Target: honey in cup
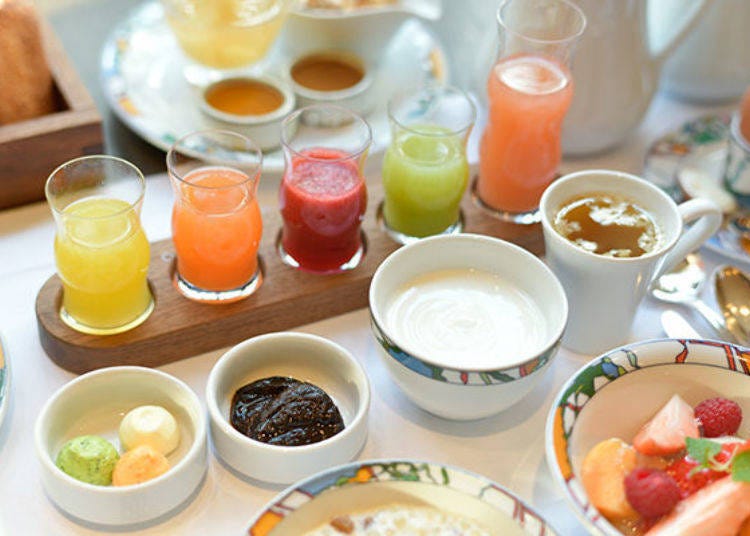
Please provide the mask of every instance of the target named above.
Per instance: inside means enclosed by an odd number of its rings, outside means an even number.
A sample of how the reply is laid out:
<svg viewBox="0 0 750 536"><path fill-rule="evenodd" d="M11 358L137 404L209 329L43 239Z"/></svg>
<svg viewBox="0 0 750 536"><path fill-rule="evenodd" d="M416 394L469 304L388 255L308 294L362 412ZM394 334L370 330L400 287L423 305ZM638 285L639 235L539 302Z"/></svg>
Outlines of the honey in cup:
<svg viewBox="0 0 750 536"><path fill-rule="evenodd" d="M365 74L360 62L353 57L342 55L320 53L307 56L300 59L291 67L291 75L294 81L299 85L312 90L328 92L344 90L355 86L363 79Z"/></svg>
<svg viewBox="0 0 750 536"><path fill-rule="evenodd" d="M657 249L662 241L662 233L651 215L635 203L623 197L605 193L594 193L576 197L564 203L555 216L553 226L558 233L576 246L588 252L608 257L625 258L640 257Z"/></svg>
<svg viewBox="0 0 750 536"><path fill-rule="evenodd" d="M258 116L270 113L280 108L284 102L284 96L281 91L271 85L261 81L247 78L232 78L215 83L207 89L204 96L208 105L221 112L239 116Z"/></svg>

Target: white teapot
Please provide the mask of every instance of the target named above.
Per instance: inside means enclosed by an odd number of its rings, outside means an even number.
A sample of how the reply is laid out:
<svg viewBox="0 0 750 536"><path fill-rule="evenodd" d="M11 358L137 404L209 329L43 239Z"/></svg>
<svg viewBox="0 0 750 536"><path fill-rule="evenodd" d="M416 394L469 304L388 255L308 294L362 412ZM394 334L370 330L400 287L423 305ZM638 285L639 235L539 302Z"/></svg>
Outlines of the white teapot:
<svg viewBox="0 0 750 536"><path fill-rule="evenodd" d="M639 124L646 112L657 88L662 65L679 43L688 35L712 0L574 0L587 16L587 27L575 51L572 70L575 87L573 102L563 125L562 145L565 155L583 155L606 150L624 141ZM668 31L658 33L663 38L657 43L649 26L649 16L668 2L679 3L681 12L673 11L673 16L658 21Z"/></svg>

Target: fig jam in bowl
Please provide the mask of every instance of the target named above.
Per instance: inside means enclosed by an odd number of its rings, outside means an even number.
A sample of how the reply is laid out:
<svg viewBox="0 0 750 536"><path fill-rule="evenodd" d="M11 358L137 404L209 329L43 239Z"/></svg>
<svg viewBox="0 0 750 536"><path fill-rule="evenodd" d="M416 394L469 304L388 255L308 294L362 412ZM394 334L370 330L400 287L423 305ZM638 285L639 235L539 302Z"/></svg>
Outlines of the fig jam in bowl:
<svg viewBox="0 0 750 536"><path fill-rule="evenodd" d="M239 344L228 351L215 364L209 376L206 393L211 435L217 455L232 468L243 475L270 483L287 484L334 465L350 461L359 453L367 438L367 415L370 399L369 383L363 369L349 352L334 342L315 335L290 332L277 332L254 337Z"/></svg>
<svg viewBox="0 0 750 536"><path fill-rule="evenodd" d="M517 402L537 384L558 349L568 315L567 301L562 287L556 277L538 258L516 245L488 236L461 234L426 238L397 250L380 265L371 282L369 297L372 330L380 346L380 356L392 379L415 404L441 417L460 420L478 419L498 413Z"/></svg>
<svg viewBox="0 0 750 536"><path fill-rule="evenodd" d="M354 536L365 534L453 534L497 536L552 535L558 534L539 515L511 492L486 478L452 466L410 459L392 459L357 462L333 468L315 475L290 487L267 504L251 521L246 533L252 536L316 536L350 534Z"/></svg>

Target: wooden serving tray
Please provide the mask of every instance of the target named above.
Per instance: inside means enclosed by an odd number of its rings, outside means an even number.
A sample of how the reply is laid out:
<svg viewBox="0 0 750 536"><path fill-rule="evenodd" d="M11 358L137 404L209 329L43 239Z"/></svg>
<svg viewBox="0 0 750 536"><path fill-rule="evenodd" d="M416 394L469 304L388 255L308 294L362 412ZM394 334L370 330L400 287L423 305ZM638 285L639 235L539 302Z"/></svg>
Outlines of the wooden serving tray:
<svg viewBox="0 0 750 536"><path fill-rule="evenodd" d="M102 121L95 104L66 55L62 46L48 23L41 21L46 58L54 80L58 111L35 118L0 126L0 209L44 199L44 187L47 177L58 165L76 157L103 152Z"/></svg>
<svg viewBox="0 0 750 536"><path fill-rule="evenodd" d="M400 246L380 229L375 216L383 195L380 183L368 186L369 203L363 229L366 236L366 253L361 264L349 272L333 275L312 274L291 268L281 261L276 250L276 241L282 223L280 213L264 213L264 230L260 251L264 282L255 293L243 301L220 305L195 303L185 298L173 287L174 253L171 239L152 244L149 278L156 301L155 310L143 324L128 332L109 336L93 336L74 331L61 321L59 314L63 286L56 274L44 284L37 297L36 312L41 343L48 356L64 369L80 374L98 368L119 365L157 366L235 344L247 338L264 333L283 330L338 315L367 306L369 283L379 263ZM467 192L462 202L466 231L498 237L516 243L538 255L544 251L540 225L519 226L502 222L488 215L474 205Z"/></svg>

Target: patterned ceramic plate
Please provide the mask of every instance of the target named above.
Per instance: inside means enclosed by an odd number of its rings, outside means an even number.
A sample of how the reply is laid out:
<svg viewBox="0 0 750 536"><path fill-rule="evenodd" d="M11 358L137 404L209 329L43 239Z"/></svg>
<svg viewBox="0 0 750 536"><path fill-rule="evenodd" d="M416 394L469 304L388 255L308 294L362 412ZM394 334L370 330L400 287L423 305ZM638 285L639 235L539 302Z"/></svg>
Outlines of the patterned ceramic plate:
<svg viewBox="0 0 750 536"><path fill-rule="evenodd" d="M684 195L677 182L678 174L683 167L691 167L702 171L715 179L717 184L721 184L728 146L730 116L726 115L710 115L687 122L678 129L659 138L649 147L644 164L644 177L663 189L678 202L684 201ZM733 260L750 264L750 254L742 247L739 236L728 224L721 229L704 245L709 249Z"/></svg>
<svg viewBox="0 0 750 536"><path fill-rule="evenodd" d="M10 396L10 376L8 356L3 345L2 337L0 340L0 424L1 426L7 412Z"/></svg>
<svg viewBox="0 0 750 536"><path fill-rule="evenodd" d="M110 106L118 117L138 135L153 145L166 151L176 139L189 132L211 127L198 109L195 89L186 82L183 73L186 61L165 21L161 3L150 1L141 5L116 27L105 43L101 59L101 81L104 93ZM429 30L415 18L403 25L387 48L372 91L378 96L378 107L367 117L373 129L373 143L370 152L377 153L386 147L390 136L385 104L389 96L398 89L434 80L447 80L445 56L440 45ZM264 170L280 173L283 169L283 156L280 149L264 154ZM283 57L269 59L268 65L282 65L286 63Z"/></svg>
<svg viewBox="0 0 750 536"><path fill-rule="evenodd" d="M750 410L750 350L717 341L664 339L640 342L615 349L595 359L577 371L557 394L547 419L545 437L547 462L555 480L578 516L592 534L614 536L621 535L591 504L580 480L580 468L586 453L600 441L614 437L630 442L642 425L654 415L674 394L678 394L692 406L708 398L722 396L737 401L746 415ZM750 422L746 419L736 434L740 437L750 437Z"/></svg>
<svg viewBox="0 0 750 536"><path fill-rule="evenodd" d="M509 491L485 478L458 468L428 462L409 460L378 460L357 462L327 470L290 487L275 498L256 515L247 529L248 536L265 536L272 533L276 536L296 536L327 523L337 516L362 512L385 506L391 506L395 502L412 505L430 506L459 515L466 515L495 529L493 534L514 535L555 536L556 532L535 512Z"/></svg>

